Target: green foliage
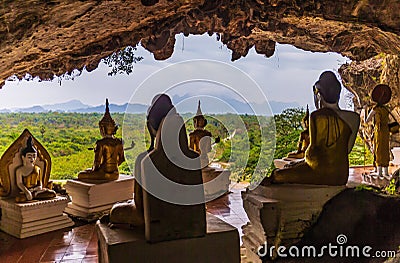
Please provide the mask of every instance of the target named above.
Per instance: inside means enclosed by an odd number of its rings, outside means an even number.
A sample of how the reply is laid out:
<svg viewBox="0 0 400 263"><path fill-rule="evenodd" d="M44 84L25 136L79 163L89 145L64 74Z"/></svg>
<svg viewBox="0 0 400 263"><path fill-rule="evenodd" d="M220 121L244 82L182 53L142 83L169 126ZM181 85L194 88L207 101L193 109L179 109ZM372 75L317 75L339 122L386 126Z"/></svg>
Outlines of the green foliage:
<svg viewBox="0 0 400 263"><path fill-rule="evenodd" d="M214 145L211 157L214 161L228 164L232 173L232 179L238 181L258 181L262 177L270 174L273 169L272 159L285 157L287 153L296 149L300 133L302 130L301 121L305 113L303 109L288 109L272 118L247 115L224 114L206 116L209 124L205 127L212 133L214 138L219 136L222 140ZM0 154L2 154L21 133L27 127L50 153L52 160L51 179L65 179L76 178L79 171L92 167L94 157L93 148L97 140L101 138L97 124L104 114L94 113L87 114L50 112L37 114L31 113L6 113L0 114ZM135 148L125 151L126 161L120 167L120 172L130 174L133 169L136 156L148 148L150 139L145 126L145 114L123 114L113 113L112 115L116 122L122 126L117 132L116 137L124 138L125 147L129 147L134 140ZM349 155L350 165L364 164L364 155L366 164L371 164L373 159L372 155L364 146L361 138L357 138L353 151ZM189 114L183 114L188 134L195 128Z"/></svg>
<svg viewBox="0 0 400 263"><path fill-rule="evenodd" d="M92 167L94 158L93 150L87 149L94 147L96 140L101 138L98 126L98 123L103 114L93 113L88 114L51 112L49 113L8 113L0 114L0 154L2 154L21 133L26 127L49 152L52 159L51 179L67 179L76 178L79 171ZM124 114L111 114L117 123L122 124ZM121 164L121 173L130 173L129 169L126 163ZM119 129L116 136L121 138L123 132ZM136 118L144 117L141 115L136 115Z"/></svg>
<svg viewBox="0 0 400 263"><path fill-rule="evenodd" d="M396 195L397 193L397 191L396 178L392 178L390 181L389 185L384 189L384 192L389 195Z"/></svg>
<svg viewBox="0 0 400 263"><path fill-rule="evenodd" d="M275 152L274 159L279 159L285 157L288 153L297 149L297 145L299 140L300 134L303 130L301 123L302 119L305 115L305 111L300 108L294 108L292 109L286 109L280 114L274 115L276 130L276 147Z"/></svg>
<svg viewBox="0 0 400 263"><path fill-rule="evenodd" d="M349 162L351 166L358 165L369 165L373 164L373 154L369 151L367 146L366 146L364 141L360 138L362 137L357 136L356 141L354 145L352 150L349 155Z"/></svg>
<svg viewBox="0 0 400 263"><path fill-rule="evenodd" d="M362 184L359 184L361 185L356 186L355 190L358 191L368 191L377 192L377 193L381 191L371 186L366 185Z"/></svg>
<svg viewBox="0 0 400 263"><path fill-rule="evenodd" d="M135 47L129 46L112 54L104 59L103 58L103 62L111 68L111 71L107 75L112 76L118 74L125 73L128 75L133 72L133 70L134 64L142 60L144 58L140 56L138 57L134 56L134 52L138 49Z"/></svg>

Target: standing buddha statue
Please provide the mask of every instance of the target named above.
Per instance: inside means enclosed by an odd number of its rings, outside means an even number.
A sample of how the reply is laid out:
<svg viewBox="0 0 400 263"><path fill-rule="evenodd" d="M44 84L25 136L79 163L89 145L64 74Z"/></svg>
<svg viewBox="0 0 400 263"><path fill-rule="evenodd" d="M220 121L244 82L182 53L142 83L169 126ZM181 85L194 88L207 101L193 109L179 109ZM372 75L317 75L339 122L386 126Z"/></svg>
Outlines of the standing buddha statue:
<svg viewBox="0 0 400 263"><path fill-rule="evenodd" d="M385 177L390 178L388 168L390 160L390 144L389 140L390 136L389 125L389 110L384 106L389 102L391 98L392 93L390 87L384 84L378 84L373 90L371 96L372 99L376 104L371 111L366 119L366 123L374 120L373 142L374 160L375 160L376 172L370 174L374 176L379 176L381 179Z"/></svg>

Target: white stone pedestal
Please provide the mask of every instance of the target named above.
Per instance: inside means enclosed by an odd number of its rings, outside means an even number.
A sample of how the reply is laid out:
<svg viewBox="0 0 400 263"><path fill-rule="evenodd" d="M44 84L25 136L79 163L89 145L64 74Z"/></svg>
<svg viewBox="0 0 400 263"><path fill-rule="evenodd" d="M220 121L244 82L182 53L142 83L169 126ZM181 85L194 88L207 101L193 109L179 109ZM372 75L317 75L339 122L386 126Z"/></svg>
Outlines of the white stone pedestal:
<svg viewBox="0 0 400 263"><path fill-rule="evenodd" d="M89 221L95 220L99 218L104 214L108 214L113 205L114 204L121 201L125 201L133 198L134 186L134 177L126 175L120 175L118 180L100 184L87 183L77 180L68 180L65 186L67 192L71 198L72 202L68 203L65 212L75 217Z"/></svg>
<svg viewBox="0 0 400 263"><path fill-rule="evenodd" d="M242 227L244 235L242 238L243 245L246 249L246 257L252 262L257 263L261 263L261 259L257 256L257 249L267 241L268 247L274 246L278 247L282 245L287 247L299 241L303 235L305 230L312 226L316 221L326 202L345 189L345 186L328 186L289 184L281 185L259 186L252 191L247 189L246 192L242 192L243 205L250 221L251 222Z"/></svg>
<svg viewBox="0 0 400 263"><path fill-rule="evenodd" d="M229 170L220 168L208 167L202 168L202 175L204 187L204 191L205 197L206 202L214 199L228 192L229 192L230 178L231 174Z"/></svg>
<svg viewBox="0 0 400 263"><path fill-rule="evenodd" d="M62 213L68 202L66 197L57 197L53 199L42 201L34 201L27 203L16 203L14 198L0 200L0 205L2 210L2 214L0 222L0 229L9 234L18 238L24 238L60 229L74 225L73 221L66 215Z"/></svg>
<svg viewBox="0 0 400 263"><path fill-rule="evenodd" d="M180 239L155 243L150 243L146 242L143 228L124 229L120 228L116 228L110 229L107 225L97 222L96 227L99 243L99 262L104 263L116 262L121 263L139 262L154 263L163 262L186 263L188 262L195 263L216 262L221 263L240 263L240 258L239 235L237 229L211 214L207 214L207 232L204 237Z"/></svg>

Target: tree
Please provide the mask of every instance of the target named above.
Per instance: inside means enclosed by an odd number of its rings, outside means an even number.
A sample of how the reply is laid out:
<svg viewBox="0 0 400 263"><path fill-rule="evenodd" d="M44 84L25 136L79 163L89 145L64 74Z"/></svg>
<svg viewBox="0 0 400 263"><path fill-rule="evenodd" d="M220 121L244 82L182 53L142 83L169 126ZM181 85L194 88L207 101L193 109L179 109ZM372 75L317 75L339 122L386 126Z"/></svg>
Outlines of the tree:
<svg viewBox="0 0 400 263"><path fill-rule="evenodd" d="M42 136L43 140L44 139L44 135L46 131L46 129L44 125L41 125L40 128L40 132Z"/></svg>
<svg viewBox="0 0 400 263"><path fill-rule="evenodd" d="M136 47L129 46L124 49L118 51L103 59L103 62L110 67L111 67L111 71L107 75L112 76L118 74L125 73L128 75L133 72L133 68L134 64L142 60L144 58L140 56L139 57L135 57L134 51L138 50L137 49Z"/></svg>

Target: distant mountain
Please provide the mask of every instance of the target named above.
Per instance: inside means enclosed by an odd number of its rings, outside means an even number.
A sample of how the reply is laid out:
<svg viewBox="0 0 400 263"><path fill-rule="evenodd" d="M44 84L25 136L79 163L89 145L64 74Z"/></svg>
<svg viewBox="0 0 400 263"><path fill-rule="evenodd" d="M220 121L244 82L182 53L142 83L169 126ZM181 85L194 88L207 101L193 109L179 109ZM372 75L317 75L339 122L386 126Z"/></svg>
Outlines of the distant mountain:
<svg viewBox="0 0 400 263"><path fill-rule="evenodd" d="M216 99L211 97L201 98L202 109L204 113L211 114L236 113L241 114L254 114L254 111L258 113L264 113L268 112L268 108L266 104L259 104L253 103L250 105L247 103L229 97ZM0 113L14 112L31 113L39 113L52 111L57 112L97 113L104 113L105 105L92 106L84 104L78 100L73 100L63 103L14 109L13 110L5 109L1 109ZM178 112L183 113L195 113L197 109L197 103L198 99L189 95L178 96L176 95L171 98L175 106L176 105ZM149 106L142 104L130 104L126 103L121 105L113 104L109 104L110 112L123 113L128 109L127 113L146 113ZM293 108L300 107L299 103L293 102L288 103L286 102L270 101L269 103L273 114L278 114L287 108Z"/></svg>
<svg viewBox="0 0 400 263"><path fill-rule="evenodd" d="M227 97L223 98L202 97L201 102L203 113L228 113L249 114L260 113L264 114L269 112L268 107L266 103L248 103L232 98ZM182 96L174 95L172 98L173 103L177 108L179 112L184 113L192 113L196 112L197 108L197 104L198 98L192 98L192 96L186 94ZM269 101L270 106L273 114L280 114L284 109L291 108L295 108L302 107L296 102L289 102Z"/></svg>
<svg viewBox="0 0 400 263"><path fill-rule="evenodd" d="M122 113L126 112L126 111L128 107L128 113L144 113L146 112L148 107L147 105L139 104L130 104L126 103L121 105L111 104L109 106L110 112L117 112ZM74 112L85 113L104 113L105 109L105 105L100 105L98 106L90 107L78 109L74 110Z"/></svg>
<svg viewBox="0 0 400 263"><path fill-rule="evenodd" d="M72 100L67 102L61 103L48 105L44 105L42 106L45 110L50 111L67 112L71 112L77 109L88 108L92 106L84 104L81 101L77 100Z"/></svg>
<svg viewBox="0 0 400 263"><path fill-rule="evenodd" d="M41 113L46 112L48 111L43 108L44 107L38 106L31 106L33 107L24 108L15 110L15 112L28 113Z"/></svg>
<svg viewBox="0 0 400 263"><path fill-rule="evenodd" d="M105 104L96 106L92 106L84 104L78 100L72 100L67 102L63 103L39 106L35 106L26 108L19 108L11 110L5 109L0 110L0 113L16 112L29 113L36 113L49 112L51 111L56 112L65 112L88 113L104 113L105 109ZM129 113L145 113L148 107L147 105L139 104L130 104L126 103L121 105L113 104L109 104L110 112L124 113L129 105L128 109Z"/></svg>

